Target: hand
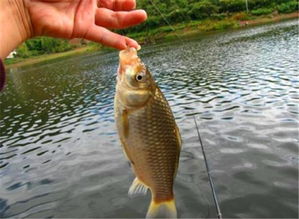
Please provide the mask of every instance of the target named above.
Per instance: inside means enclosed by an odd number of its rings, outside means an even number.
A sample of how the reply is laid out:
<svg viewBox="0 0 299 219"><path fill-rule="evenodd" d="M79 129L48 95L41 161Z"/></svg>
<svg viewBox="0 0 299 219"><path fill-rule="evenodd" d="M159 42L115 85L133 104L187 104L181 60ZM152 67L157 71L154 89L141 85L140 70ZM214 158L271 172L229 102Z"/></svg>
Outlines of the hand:
<svg viewBox="0 0 299 219"><path fill-rule="evenodd" d="M32 36L39 36L44 35L63 38L85 38L85 39L101 43L107 46L113 47L117 49L124 49L128 46L138 48L139 46L135 40L120 35L112 32L107 29L119 29L129 27L143 22L147 17L145 11L141 10L133 10L135 7L135 0L24 0L25 6L28 9L29 21Z"/></svg>

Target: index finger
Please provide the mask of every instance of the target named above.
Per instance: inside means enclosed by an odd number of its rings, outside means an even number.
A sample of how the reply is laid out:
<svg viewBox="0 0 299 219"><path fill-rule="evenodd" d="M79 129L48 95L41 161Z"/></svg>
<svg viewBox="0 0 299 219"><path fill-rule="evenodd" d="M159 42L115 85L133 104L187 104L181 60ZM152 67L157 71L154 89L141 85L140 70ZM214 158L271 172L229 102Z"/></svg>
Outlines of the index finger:
<svg viewBox="0 0 299 219"><path fill-rule="evenodd" d="M121 50L125 49L129 46L138 49L140 48L140 45L134 40L129 38L110 31L107 29L96 25L92 25L89 29L84 38L88 40L89 40L100 43L107 46L115 48Z"/></svg>

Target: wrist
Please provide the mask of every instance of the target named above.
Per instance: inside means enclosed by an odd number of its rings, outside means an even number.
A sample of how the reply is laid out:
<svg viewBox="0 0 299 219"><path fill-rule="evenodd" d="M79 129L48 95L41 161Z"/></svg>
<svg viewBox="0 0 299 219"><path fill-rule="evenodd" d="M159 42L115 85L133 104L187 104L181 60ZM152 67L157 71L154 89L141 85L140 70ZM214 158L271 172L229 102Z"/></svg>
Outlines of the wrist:
<svg viewBox="0 0 299 219"><path fill-rule="evenodd" d="M0 32L0 58L4 59L6 56L20 44L32 36L32 27L29 14L27 9L25 5L25 0L0 0L0 23L1 27Z"/></svg>

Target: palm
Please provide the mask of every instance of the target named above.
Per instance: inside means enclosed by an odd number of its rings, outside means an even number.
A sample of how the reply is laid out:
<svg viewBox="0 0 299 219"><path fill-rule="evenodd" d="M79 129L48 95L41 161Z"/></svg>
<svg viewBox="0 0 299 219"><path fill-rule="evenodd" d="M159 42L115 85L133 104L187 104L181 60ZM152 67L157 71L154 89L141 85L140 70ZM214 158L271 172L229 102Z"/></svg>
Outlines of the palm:
<svg viewBox="0 0 299 219"><path fill-rule="evenodd" d="M127 46L131 46L135 47L139 45L135 41L112 32L105 28L122 28L138 24L146 19L146 14L142 11L138 10L129 12L117 11L118 9L125 8L131 10L134 5L134 0L119 1L118 5L116 4L117 0L47 0L28 0L27 5L31 19L33 35L45 35L64 38L86 38L86 39L102 43L108 46L114 47L118 49L123 49ZM98 2L100 4L101 8L96 7ZM131 4L131 8L127 6Z"/></svg>

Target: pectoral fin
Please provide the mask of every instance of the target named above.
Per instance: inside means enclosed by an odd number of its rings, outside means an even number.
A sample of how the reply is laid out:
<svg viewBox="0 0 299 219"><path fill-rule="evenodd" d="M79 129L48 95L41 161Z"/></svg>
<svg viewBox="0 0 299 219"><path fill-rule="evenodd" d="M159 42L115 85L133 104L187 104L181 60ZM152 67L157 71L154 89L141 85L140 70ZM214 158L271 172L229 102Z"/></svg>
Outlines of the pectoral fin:
<svg viewBox="0 0 299 219"><path fill-rule="evenodd" d="M127 138L129 134L129 127L128 116L128 112L127 110L123 110L121 115L121 119L122 131L124 133L122 133L125 138Z"/></svg>

